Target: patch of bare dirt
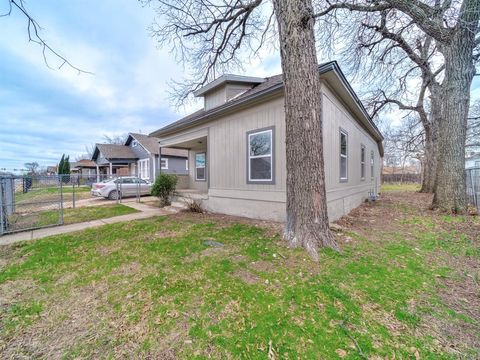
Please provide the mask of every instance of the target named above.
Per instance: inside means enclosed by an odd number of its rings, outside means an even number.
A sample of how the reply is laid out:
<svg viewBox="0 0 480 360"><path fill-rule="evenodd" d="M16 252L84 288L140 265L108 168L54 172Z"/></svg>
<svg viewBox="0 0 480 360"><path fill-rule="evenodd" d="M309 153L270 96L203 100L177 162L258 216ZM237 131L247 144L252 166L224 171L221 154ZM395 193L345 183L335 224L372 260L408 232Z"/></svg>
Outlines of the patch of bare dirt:
<svg viewBox="0 0 480 360"><path fill-rule="evenodd" d="M260 280L260 278L254 274L244 269L240 269L236 271L235 271L233 275L241 280L247 284L255 284L259 282Z"/></svg>
<svg viewBox="0 0 480 360"><path fill-rule="evenodd" d="M34 294L39 293L39 288L33 280L26 280L21 279L13 281L7 281L1 284L0 285L0 309L3 309L13 304L23 297L30 297Z"/></svg>
<svg viewBox="0 0 480 360"><path fill-rule="evenodd" d="M217 247L209 247L197 253L194 253L184 259L184 263L189 263L194 262L200 260L204 258L211 258L216 257L216 258L228 256L229 252L233 250L229 247L225 246L221 246Z"/></svg>
<svg viewBox="0 0 480 360"><path fill-rule="evenodd" d="M283 265L277 264L271 261L267 261L261 260L260 261L256 261L249 264L249 268L250 268L256 271L271 273L277 271L278 267Z"/></svg>
<svg viewBox="0 0 480 360"><path fill-rule="evenodd" d="M233 262L236 263L244 262L248 260L249 259L245 256L240 254L231 255L229 259Z"/></svg>
<svg viewBox="0 0 480 360"><path fill-rule="evenodd" d="M78 290L78 292L48 307L48 316L43 316L24 331L6 342L0 352L0 358L23 358L37 358L60 359L66 350L76 343L94 343L103 332L99 330L103 314L96 309L100 303L106 300L108 289L106 285L95 284L97 286L88 286Z"/></svg>
<svg viewBox="0 0 480 360"><path fill-rule="evenodd" d="M112 271L112 274L124 276L128 276L132 275L139 274L141 269L141 265L139 263L135 262L129 262L131 263L126 263L121 265L121 266L116 269Z"/></svg>

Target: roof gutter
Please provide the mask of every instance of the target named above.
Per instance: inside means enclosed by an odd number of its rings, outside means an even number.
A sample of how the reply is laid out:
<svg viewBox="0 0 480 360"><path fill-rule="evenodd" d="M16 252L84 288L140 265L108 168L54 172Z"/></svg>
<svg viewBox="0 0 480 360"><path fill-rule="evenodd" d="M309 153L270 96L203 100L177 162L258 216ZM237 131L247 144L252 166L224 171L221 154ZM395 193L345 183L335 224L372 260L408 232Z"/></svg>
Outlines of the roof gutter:
<svg viewBox="0 0 480 360"><path fill-rule="evenodd" d="M259 92L252 95L246 97L233 103L229 103L222 105L208 113L197 118L193 124L191 123L183 124L175 126L173 123L171 127L167 126L162 129L156 131L151 133L150 135L155 137L168 135L175 132L191 126L195 126L201 123L205 122L211 118L216 116L231 109L241 105L254 99L263 97L264 96L275 92L283 88L283 84L278 84Z"/></svg>
<svg viewBox="0 0 480 360"><path fill-rule="evenodd" d="M189 123L176 125L174 123L156 131L150 134L150 136L165 136L180 130L206 122L211 118L254 99L261 98L267 95L283 89L284 85L283 82L251 95L237 101L220 106L214 110L202 116L198 117L194 123ZM372 132L376 134L380 150L383 157L383 147L381 144L384 138L368 114L365 108L356 94L338 65L337 61L332 61L319 66L319 73L322 74L332 71L337 75L351 96L371 127Z"/></svg>

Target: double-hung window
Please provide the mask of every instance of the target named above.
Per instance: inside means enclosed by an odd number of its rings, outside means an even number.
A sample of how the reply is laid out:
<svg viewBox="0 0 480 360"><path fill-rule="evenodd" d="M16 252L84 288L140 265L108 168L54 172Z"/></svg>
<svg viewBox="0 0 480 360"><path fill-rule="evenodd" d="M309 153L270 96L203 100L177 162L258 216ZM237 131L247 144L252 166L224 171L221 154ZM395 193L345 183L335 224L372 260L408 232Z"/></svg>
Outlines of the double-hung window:
<svg viewBox="0 0 480 360"><path fill-rule="evenodd" d="M168 169L168 160L170 159L166 158L161 158L161 169L165 170Z"/></svg>
<svg viewBox="0 0 480 360"><path fill-rule="evenodd" d="M365 180L365 166L366 154L366 150L364 145L361 145L361 163L360 161L361 169L361 180Z"/></svg>
<svg viewBox="0 0 480 360"><path fill-rule="evenodd" d="M348 135L344 130L340 130L340 181L344 182L348 180Z"/></svg>
<svg viewBox="0 0 480 360"><path fill-rule="evenodd" d="M274 184L274 160L273 156L274 152L274 128L270 128L266 129L252 131L247 133L247 183L261 183Z"/></svg>
<svg viewBox="0 0 480 360"><path fill-rule="evenodd" d="M206 179L206 153L196 153L195 158L196 181L205 181Z"/></svg>
<svg viewBox="0 0 480 360"><path fill-rule="evenodd" d="M138 176L143 179L148 179L149 177L149 161L148 159L138 160Z"/></svg>
<svg viewBox="0 0 480 360"><path fill-rule="evenodd" d="M372 149L371 154L370 164L371 176L372 181L374 178L374 152Z"/></svg>

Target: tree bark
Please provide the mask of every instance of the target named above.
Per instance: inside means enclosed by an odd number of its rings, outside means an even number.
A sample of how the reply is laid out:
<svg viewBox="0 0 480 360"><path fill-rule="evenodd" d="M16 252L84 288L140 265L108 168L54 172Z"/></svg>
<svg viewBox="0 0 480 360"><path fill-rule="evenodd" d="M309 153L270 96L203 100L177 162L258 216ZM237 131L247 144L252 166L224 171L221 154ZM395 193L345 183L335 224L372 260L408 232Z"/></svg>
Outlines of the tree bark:
<svg viewBox="0 0 480 360"><path fill-rule="evenodd" d="M336 242L329 228L325 183L322 128L322 109L319 72L315 45L313 8L311 0L273 0L278 25L285 96L287 190L287 219L284 236L291 246L303 246L314 259L318 259L318 248L326 246L337 249Z"/></svg>
<svg viewBox="0 0 480 360"><path fill-rule="evenodd" d="M465 30L456 32L449 45L440 47L445 59L445 76L442 86L443 90L442 113L438 127L439 147L435 195L433 201L433 207L446 211L456 213L465 213L467 209L467 203L465 177L465 152L467 121L470 101L470 89L475 71L472 55L475 42L474 35Z"/></svg>
<svg viewBox="0 0 480 360"><path fill-rule="evenodd" d="M441 112L439 108L440 104L436 98L435 100L433 94L432 96L430 119L428 123L424 123L425 137L425 152L423 164L423 175L422 184L420 192L423 193L434 193L436 185L437 162L438 146L438 125L440 121ZM438 96L439 94L434 95Z"/></svg>

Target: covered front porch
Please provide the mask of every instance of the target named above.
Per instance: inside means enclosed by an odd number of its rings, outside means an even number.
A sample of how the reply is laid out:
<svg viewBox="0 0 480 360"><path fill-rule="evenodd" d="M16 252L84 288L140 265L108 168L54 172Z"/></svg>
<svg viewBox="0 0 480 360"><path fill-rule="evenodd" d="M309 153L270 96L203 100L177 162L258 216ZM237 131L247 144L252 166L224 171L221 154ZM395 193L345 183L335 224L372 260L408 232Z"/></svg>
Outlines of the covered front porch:
<svg viewBox="0 0 480 360"><path fill-rule="evenodd" d="M194 131L184 134L161 138L159 142L160 147L167 147L188 150L188 175L177 175L179 179L177 186L177 193L181 196L194 199L203 199L208 198L209 180L209 172L208 129L201 129L203 130Z"/></svg>
<svg viewBox="0 0 480 360"><path fill-rule="evenodd" d="M103 178L107 178L113 176L128 176L136 174L136 161L132 161L123 161L119 162L111 161L104 163L96 165L97 182Z"/></svg>

